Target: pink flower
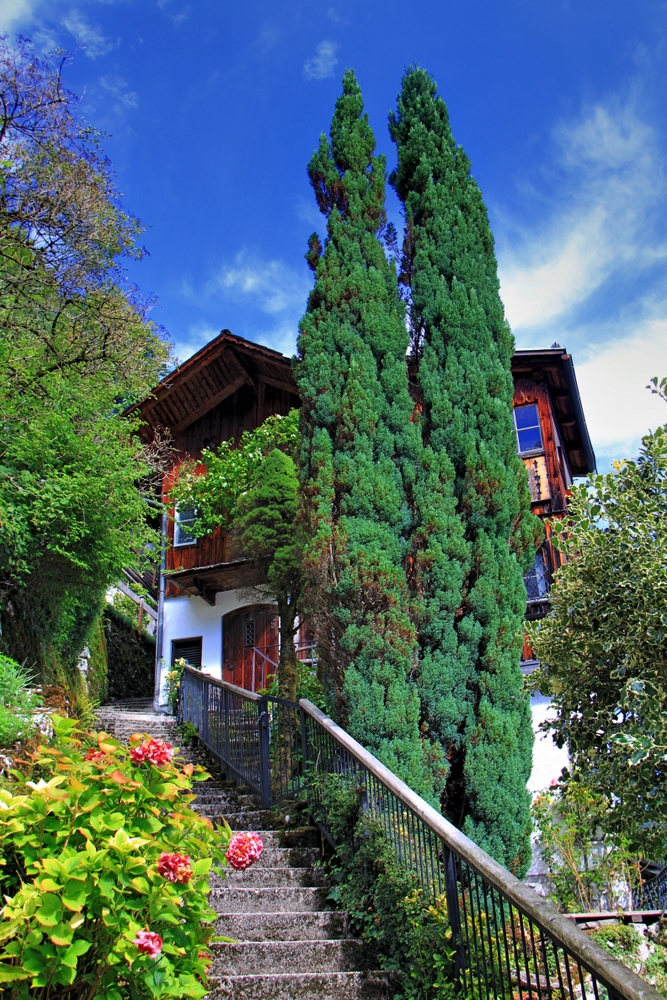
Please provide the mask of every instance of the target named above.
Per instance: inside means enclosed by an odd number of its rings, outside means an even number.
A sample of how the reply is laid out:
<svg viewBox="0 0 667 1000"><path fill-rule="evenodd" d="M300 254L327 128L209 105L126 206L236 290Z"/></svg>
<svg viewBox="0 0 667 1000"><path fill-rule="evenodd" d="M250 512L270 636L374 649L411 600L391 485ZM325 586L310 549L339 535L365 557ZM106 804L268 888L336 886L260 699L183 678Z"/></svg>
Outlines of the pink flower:
<svg viewBox="0 0 667 1000"><path fill-rule="evenodd" d="M185 883L189 881L193 874L189 856L172 853L163 852L160 856L157 867L159 874L164 878L172 882Z"/></svg>
<svg viewBox="0 0 667 1000"><path fill-rule="evenodd" d="M84 761L94 762L94 764L103 765L107 763L107 757L104 752L90 748L84 757Z"/></svg>
<svg viewBox="0 0 667 1000"><path fill-rule="evenodd" d="M226 852L227 861L235 870L244 870L257 860L261 855L263 848L262 839L257 834L243 831L233 835Z"/></svg>
<svg viewBox="0 0 667 1000"><path fill-rule="evenodd" d="M132 763L139 764L146 760L155 765L165 764L172 760L174 752L172 745L161 740L152 738L147 738L138 746L130 748L130 756Z"/></svg>
<svg viewBox="0 0 667 1000"><path fill-rule="evenodd" d="M149 931L139 930L133 942L137 947L140 953L148 955L151 958L157 958L162 949L163 941L159 934Z"/></svg>

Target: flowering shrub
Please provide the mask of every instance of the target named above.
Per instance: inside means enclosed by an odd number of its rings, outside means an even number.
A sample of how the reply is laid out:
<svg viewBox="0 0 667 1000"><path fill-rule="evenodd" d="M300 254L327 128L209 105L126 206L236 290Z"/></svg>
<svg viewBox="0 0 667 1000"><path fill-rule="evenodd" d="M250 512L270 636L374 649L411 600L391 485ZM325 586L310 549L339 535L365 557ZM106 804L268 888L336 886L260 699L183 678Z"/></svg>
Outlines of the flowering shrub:
<svg viewBox="0 0 667 1000"><path fill-rule="evenodd" d="M192 781L206 779L204 770L178 761L171 746L137 734L128 749L104 733L82 735L75 721L54 716L53 743L39 748L32 758L39 780L29 780L15 771L16 785L0 790L0 840L3 891L6 902L0 918L0 990L5 1000L148 1000L156 997L203 997L215 916L207 903L207 873L223 866L231 832L227 826L214 831L211 822L192 811Z"/></svg>
<svg viewBox="0 0 667 1000"><path fill-rule="evenodd" d="M133 942L137 947L139 953L145 954L154 959L160 955L164 943L159 934L152 932L140 930Z"/></svg>
<svg viewBox="0 0 667 1000"><path fill-rule="evenodd" d="M167 879L172 882L185 883L189 881L192 877L193 873L190 863L190 858L186 855L163 852L160 856L157 867L158 872L162 877Z"/></svg>
<svg viewBox="0 0 667 1000"><path fill-rule="evenodd" d="M149 737L145 739L138 745L131 747L130 752L130 758L133 764L139 764L147 761L157 766L170 762L173 758L174 750L171 744L165 743L161 740ZM136 742L139 737L131 737L131 742Z"/></svg>
<svg viewBox="0 0 667 1000"><path fill-rule="evenodd" d="M243 831L233 835L226 850L226 859L230 866L237 870L244 870L260 858L263 848L263 841L257 834Z"/></svg>

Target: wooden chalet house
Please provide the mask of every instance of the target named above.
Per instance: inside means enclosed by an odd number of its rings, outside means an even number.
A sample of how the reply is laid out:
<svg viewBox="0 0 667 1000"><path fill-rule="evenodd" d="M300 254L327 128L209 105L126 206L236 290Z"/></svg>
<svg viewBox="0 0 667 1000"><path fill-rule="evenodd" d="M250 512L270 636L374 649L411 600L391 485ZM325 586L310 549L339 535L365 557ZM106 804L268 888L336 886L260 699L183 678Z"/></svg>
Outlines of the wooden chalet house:
<svg viewBox="0 0 667 1000"><path fill-rule="evenodd" d="M568 492L574 478L584 476L596 470L595 458L579 394L572 357L556 343L549 349L516 351L512 359L512 372L514 383L514 417L518 451L527 467L533 512L543 520L546 530L545 542L536 555L533 567L524 577L527 591L527 620L542 618L550 610L549 595L553 573L559 567L562 557L552 543L549 519L561 519L566 513ZM530 647L526 643L523 655L524 669L529 670L535 663Z"/></svg>
<svg viewBox="0 0 667 1000"><path fill-rule="evenodd" d="M164 680L167 669L180 657L216 676L255 691L267 683L278 660L279 623L276 606L253 598L251 586L259 581L255 564L236 550L233 538L226 531L198 541L189 531L194 511L173 511L173 517L162 519L168 547L159 581L156 665L156 704L164 704ZM257 427L270 414L286 414L300 403L289 359L276 352L224 331L168 376L138 407L145 424L144 433L147 439L160 430L170 431L173 443L173 462L163 480L162 495L167 500L178 467L184 459L201 459L202 451ZM595 463L576 384L572 360L565 350L555 347L549 350L516 352L512 362L517 447L528 468L534 510L540 517L562 516L571 479L593 470ZM546 614L551 575L557 564L557 555L548 539L527 576L529 618Z"/></svg>

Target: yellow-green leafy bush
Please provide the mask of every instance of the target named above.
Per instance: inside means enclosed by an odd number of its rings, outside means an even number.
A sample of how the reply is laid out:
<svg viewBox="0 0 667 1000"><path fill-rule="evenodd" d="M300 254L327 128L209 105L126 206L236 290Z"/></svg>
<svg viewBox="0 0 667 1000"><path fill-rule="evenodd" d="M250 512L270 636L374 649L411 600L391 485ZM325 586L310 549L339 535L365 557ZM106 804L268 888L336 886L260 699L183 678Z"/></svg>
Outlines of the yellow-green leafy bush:
<svg viewBox="0 0 667 1000"><path fill-rule="evenodd" d="M0 846L2 850L4 906L0 923L0 983L4 985L3 1000L60 1000L139 1000L156 997L203 997L215 916L207 901L209 871L222 864L231 833L227 826L218 830L192 810L192 781L208 777L202 769L174 760L171 745L137 734L127 748L106 734L81 734L75 721L53 716L54 740L33 754L33 781L16 772L16 785L0 790Z"/></svg>

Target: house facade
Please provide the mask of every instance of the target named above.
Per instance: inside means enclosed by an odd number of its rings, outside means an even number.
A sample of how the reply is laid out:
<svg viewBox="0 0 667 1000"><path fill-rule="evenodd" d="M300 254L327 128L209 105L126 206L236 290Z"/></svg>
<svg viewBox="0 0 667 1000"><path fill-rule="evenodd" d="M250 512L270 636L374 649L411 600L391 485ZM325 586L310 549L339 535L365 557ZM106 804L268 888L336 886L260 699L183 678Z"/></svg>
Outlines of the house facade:
<svg viewBox="0 0 667 1000"><path fill-rule="evenodd" d="M199 541L190 532L194 511L174 511L162 520L166 543L162 570L157 580L158 614L156 642L156 707L165 707L164 684L166 672L179 657L217 677L254 691L267 685L278 659L279 625L276 606L252 592L253 585L260 582L255 563L238 551L234 537L224 530ZM182 461L202 459L202 452L253 429L274 413L285 415L300 403L289 359L276 352L224 331L166 378L139 407L147 440L161 432L171 435L174 456L161 486L165 502ZM595 462L581 405L571 357L557 345L548 350L516 351L512 361L517 448L527 467L534 512L543 519L564 516L568 490L574 478L594 470ZM527 617L536 618L548 613L550 581L560 557L551 542L547 522L547 538L526 578L528 593ZM535 666L530 649L524 649L524 670Z"/></svg>

